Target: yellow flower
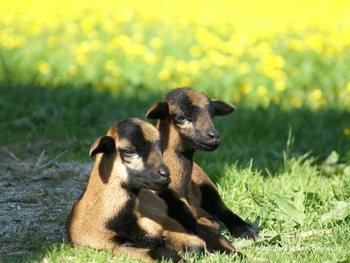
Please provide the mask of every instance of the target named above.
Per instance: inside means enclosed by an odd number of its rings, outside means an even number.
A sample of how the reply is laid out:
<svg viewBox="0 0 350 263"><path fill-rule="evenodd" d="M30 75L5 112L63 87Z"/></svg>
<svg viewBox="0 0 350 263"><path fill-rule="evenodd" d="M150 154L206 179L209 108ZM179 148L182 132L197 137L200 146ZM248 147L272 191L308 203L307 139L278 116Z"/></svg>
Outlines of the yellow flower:
<svg viewBox="0 0 350 263"><path fill-rule="evenodd" d="M201 68L204 69L208 69L211 67L211 63L210 60L209 60L206 58L202 58L200 61L201 64Z"/></svg>
<svg viewBox="0 0 350 263"><path fill-rule="evenodd" d="M190 73L194 74L196 73L200 70L201 66L200 62L196 60L191 60L188 64L188 69Z"/></svg>
<svg viewBox="0 0 350 263"><path fill-rule="evenodd" d="M139 32L141 33L144 29L144 25L141 23L134 23L132 27L133 32Z"/></svg>
<svg viewBox="0 0 350 263"><path fill-rule="evenodd" d="M149 64L154 64L156 62L156 58L155 54L148 52L147 51L144 55L144 61Z"/></svg>
<svg viewBox="0 0 350 263"><path fill-rule="evenodd" d="M220 53L216 50L210 50L207 55L207 57L213 64L217 66L221 66L224 65L225 61L225 56Z"/></svg>
<svg viewBox="0 0 350 263"><path fill-rule="evenodd" d="M240 94L236 94L236 96L235 94L233 100L236 102L240 102L242 98Z"/></svg>
<svg viewBox="0 0 350 263"><path fill-rule="evenodd" d="M128 9L124 9L121 14L121 17L120 17L122 21L127 22L131 21L134 16L134 14L132 10Z"/></svg>
<svg viewBox="0 0 350 263"><path fill-rule="evenodd" d="M79 65L83 66L87 64L88 62L88 57L85 55L78 55L76 58L76 63Z"/></svg>
<svg viewBox="0 0 350 263"><path fill-rule="evenodd" d="M291 103L294 108L300 108L302 106L302 102L300 98L296 97L292 99Z"/></svg>
<svg viewBox="0 0 350 263"><path fill-rule="evenodd" d="M155 49L161 48L163 45L163 40L157 37L155 37L151 39L150 42L150 46Z"/></svg>
<svg viewBox="0 0 350 263"><path fill-rule="evenodd" d="M345 90L346 88L346 91L350 93L350 80L346 85Z"/></svg>
<svg viewBox="0 0 350 263"><path fill-rule="evenodd" d="M88 17L81 21L80 26L85 32L87 32L93 29L93 28L95 24L95 22L93 21L94 20Z"/></svg>
<svg viewBox="0 0 350 263"><path fill-rule="evenodd" d="M112 43L108 43L107 45L106 43L105 50L104 48L106 54L111 54L113 53L115 49L115 45Z"/></svg>
<svg viewBox="0 0 350 263"><path fill-rule="evenodd" d="M51 48L55 48L57 45L57 38L56 36L52 36L48 38L47 43L48 47Z"/></svg>
<svg viewBox="0 0 350 263"><path fill-rule="evenodd" d="M266 95L267 91L266 87L262 86L259 86L257 89L257 93L260 97L264 97Z"/></svg>
<svg viewBox="0 0 350 263"><path fill-rule="evenodd" d="M114 43L118 46L126 48L130 45L130 39L127 35L123 34L120 34L119 36L114 39L113 38L113 43Z"/></svg>
<svg viewBox="0 0 350 263"><path fill-rule="evenodd" d="M103 85L107 87L111 87L113 85L113 81L111 77L109 76L107 76L103 78Z"/></svg>
<svg viewBox="0 0 350 263"><path fill-rule="evenodd" d="M143 42L144 38L142 34L140 33L134 33L131 38L132 42L136 44L141 44Z"/></svg>
<svg viewBox="0 0 350 263"><path fill-rule="evenodd" d="M159 70L158 77L159 79L164 82L165 81L169 80L171 75L169 71L164 69L160 71Z"/></svg>
<svg viewBox="0 0 350 263"><path fill-rule="evenodd" d="M332 185L330 186L336 186L338 184L334 181L328 184Z"/></svg>
<svg viewBox="0 0 350 263"><path fill-rule="evenodd" d="M252 88L251 84L249 83L246 83L242 84L240 88L240 92L243 94L249 94L251 92Z"/></svg>
<svg viewBox="0 0 350 263"><path fill-rule="evenodd" d="M245 63L241 63L238 67L238 72L241 74L247 74L251 71L251 67L248 63L244 62Z"/></svg>
<svg viewBox="0 0 350 263"><path fill-rule="evenodd" d="M51 72L51 68L49 64L43 61L39 61L37 64L37 68L39 72L43 74L47 74Z"/></svg>
<svg viewBox="0 0 350 263"><path fill-rule="evenodd" d="M120 77L122 74L122 69L119 67L113 67L111 70L111 72L112 76L116 77Z"/></svg>
<svg viewBox="0 0 350 263"><path fill-rule="evenodd" d="M343 131L343 134L346 136L350 136L350 129L349 128L345 128Z"/></svg>
<svg viewBox="0 0 350 263"><path fill-rule="evenodd" d="M274 66L278 68L283 68L285 64L285 62L284 58L280 56L276 56L274 62Z"/></svg>
<svg viewBox="0 0 350 263"><path fill-rule="evenodd" d="M298 39L295 39L291 40L289 44L290 48L291 48L299 52L300 52L304 51L305 47L303 41L302 41Z"/></svg>
<svg viewBox="0 0 350 263"><path fill-rule="evenodd" d="M191 56L196 58L201 56L202 54L202 49L198 46L191 46L189 52Z"/></svg>
<svg viewBox="0 0 350 263"><path fill-rule="evenodd" d="M91 45L90 41L85 41L83 42L77 47L75 52L77 52L74 54L79 55L85 55L89 50L90 52Z"/></svg>
<svg viewBox="0 0 350 263"><path fill-rule="evenodd" d="M319 89L314 90L311 94L311 98L314 100L320 100L322 97L322 91Z"/></svg>
<svg viewBox="0 0 350 263"><path fill-rule="evenodd" d="M27 41L25 37L17 37L15 43L16 41L16 47L21 48L22 48L26 45Z"/></svg>
<svg viewBox="0 0 350 263"><path fill-rule="evenodd" d="M187 63L185 61L181 60L180 60L176 62L175 66L176 70L180 73L182 73L186 72L187 68Z"/></svg>
<svg viewBox="0 0 350 263"><path fill-rule="evenodd" d="M115 27L114 21L110 19L104 19L106 20L102 21L102 25L101 26L104 31L109 32L109 33L113 31Z"/></svg>
<svg viewBox="0 0 350 263"><path fill-rule="evenodd" d="M3 24L7 27L11 26L15 20L15 18L12 14L8 13L9 14L4 15L2 19L3 19Z"/></svg>
<svg viewBox="0 0 350 263"><path fill-rule="evenodd" d="M285 90L286 86L285 81L283 80L279 80L274 82L274 87L277 91L281 91Z"/></svg>
<svg viewBox="0 0 350 263"><path fill-rule="evenodd" d="M272 98L273 103L277 105L279 104L281 100L279 96L276 95L275 94Z"/></svg>
<svg viewBox="0 0 350 263"><path fill-rule="evenodd" d="M116 64L114 60L112 59L108 60L105 62L105 69L110 70L115 67Z"/></svg>
<svg viewBox="0 0 350 263"><path fill-rule="evenodd" d="M40 26L41 25L35 24L31 24L28 28L28 32L27 30L28 34L32 37L35 37L41 33L42 29Z"/></svg>
<svg viewBox="0 0 350 263"><path fill-rule="evenodd" d="M79 30L78 31L78 27L75 23L71 23L69 24L68 24L66 29L67 31L67 35L70 36L74 36Z"/></svg>
<svg viewBox="0 0 350 263"><path fill-rule="evenodd" d="M236 59L234 57L230 56L231 57L227 57L225 61L225 65L227 68L231 68L235 66L237 63Z"/></svg>
<svg viewBox="0 0 350 263"><path fill-rule="evenodd" d="M176 59L172 56L166 56L164 60L164 64L165 68L170 69L168 70L173 70L173 69L175 66L175 61Z"/></svg>
<svg viewBox="0 0 350 263"><path fill-rule="evenodd" d="M95 39L91 41L91 49L95 51L100 49L101 47L101 41L97 39Z"/></svg>
<svg viewBox="0 0 350 263"><path fill-rule="evenodd" d="M261 102L264 107L268 107L270 103L270 99L268 97L264 96L261 100Z"/></svg>
<svg viewBox="0 0 350 263"><path fill-rule="evenodd" d="M191 79L189 77L185 76L181 78L180 85L182 87L190 87L191 85Z"/></svg>
<svg viewBox="0 0 350 263"><path fill-rule="evenodd" d="M68 71L69 73L69 75L74 76L75 76L79 73L79 69L77 65L74 65L70 67Z"/></svg>

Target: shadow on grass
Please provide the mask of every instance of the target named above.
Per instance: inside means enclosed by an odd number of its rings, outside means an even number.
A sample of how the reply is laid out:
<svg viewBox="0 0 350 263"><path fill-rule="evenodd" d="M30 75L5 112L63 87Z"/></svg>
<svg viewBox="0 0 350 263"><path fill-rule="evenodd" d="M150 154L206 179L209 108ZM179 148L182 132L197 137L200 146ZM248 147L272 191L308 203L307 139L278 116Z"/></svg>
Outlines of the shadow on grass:
<svg viewBox="0 0 350 263"><path fill-rule="evenodd" d="M106 133L109 128L116 122L122 119L132 117L138 117L143 119L148 107L155 101L161 99L161 94L157 94L145 91L142 86L134 87L130 90L125 90L118 95L114 95L108 91L98 92L94 91L92 87L88 86L80 88L60 87L55 89L39 88L31 86L24 86L8 89L0 85L0 125L1 133L0 144L5 145L16 145L21 146L43 140L64 143L68 144L70 154L66 155L62 158L72 158L76 160L87 157L89 148L97 137ZM55 151L62 151L61 147Z"/></svg>
<svg viewBox="0 0 350 263"><path fill-rule="evenodd" d="M79 160L83 159L88 160L87 153L92 143L97 137L106 133L109 127L119 120L131 117L138 117L142 119L150 106L157 101L162 99L166 92L161 93L142 86L133 86L125 87L117 96L107 91L97 92L90 86L80 88L62 87L54 89L38 88L31 86L25 86L8 89L3 84L0 88L0 123L1 133L0 144L5 145L26 145L30 142L46 140L66 145L70 152L61 158ZM350 137L343 134L344 128L350 128L350 110L333 107L319 110L313 110L302 108L289 111L283 110L278 106L273 105L267 108L258 108L254 109L238 104L236 112L229 116L215 118L215 124L222 138L222 144L215 154L198 152L196 158L199 163L203 160L207 162L223 164L238 163L245 166L253 159L253 167L260 169L267 167L271 172L276 172L282 164L284 150L293 155L303 155L310 151L312 156L317 157L320 162L334 150L339 153L343 161L349 162ZM53 144L53 155L60 153L55 151L55 144ZM290 131L292 136L290 141L287 140ZM65 147L61 146L56 151L60 151Z"/></svg>

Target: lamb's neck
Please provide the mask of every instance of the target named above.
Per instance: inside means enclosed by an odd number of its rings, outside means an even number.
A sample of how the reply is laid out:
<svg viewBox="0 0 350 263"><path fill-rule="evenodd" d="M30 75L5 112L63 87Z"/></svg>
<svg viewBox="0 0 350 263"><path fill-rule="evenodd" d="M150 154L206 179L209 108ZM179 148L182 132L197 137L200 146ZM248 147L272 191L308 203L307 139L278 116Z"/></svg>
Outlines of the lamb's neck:
<svg viewBox="0 0 350 263"><path fill-rule="evenodd" d="M169 187L180 193L183 197L187 198L187 190L191 180L191 176L192 172L194 152L182 152L167 148L164 154L164 160L170 171L170 176L171 182Z"/></svg>
<svg viewBox="0 0 350 263"><path fill-rule="evenodd" d="M90 209L94 211L104 217L109 218L117 214L124 208L127 203L129 206L135 206L137 198L138 192L133 190L126 187L121 183L117 182L117 180L111 180L107 183L104 183L101 179L100 175L94 171L91 175L89 183L85 195L90 195L88 207L90 205ZM129 207L129 209L134 209L131 207Z"/></svg>
<svg viewBox="0 0 350 263"><path fill-rule="evenodd" d="M193 165L193 160L195 151L189 151L184 148L182 140L176 128L169 120L160 120L157 126L164 140L165 150L164 155L163 155L165 163L168 167L170 171L170 176L171 182L169 187L182 194L186 199L187 195L187 190L191 180L191 176Z"/></svg>

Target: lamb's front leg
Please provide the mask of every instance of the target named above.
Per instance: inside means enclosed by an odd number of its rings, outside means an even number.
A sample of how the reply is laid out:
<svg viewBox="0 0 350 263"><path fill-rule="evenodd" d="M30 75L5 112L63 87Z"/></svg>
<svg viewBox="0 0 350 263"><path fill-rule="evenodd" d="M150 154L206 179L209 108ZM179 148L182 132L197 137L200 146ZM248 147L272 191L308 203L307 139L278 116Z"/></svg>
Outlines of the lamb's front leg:
<svg viewBox="0 0 350 263"><path fill-rule="evenodd" d="M209 184L204 182L199 187L201 191L202 195L202 200L201 207L205 210L212 215L216 215L219 220L223 222L230 232L233 237L240 238L251 239L255 241L259 239L258 233L253 226L249 224L244 221L237 215L232 212L224 203L216 189Z"/></svg>

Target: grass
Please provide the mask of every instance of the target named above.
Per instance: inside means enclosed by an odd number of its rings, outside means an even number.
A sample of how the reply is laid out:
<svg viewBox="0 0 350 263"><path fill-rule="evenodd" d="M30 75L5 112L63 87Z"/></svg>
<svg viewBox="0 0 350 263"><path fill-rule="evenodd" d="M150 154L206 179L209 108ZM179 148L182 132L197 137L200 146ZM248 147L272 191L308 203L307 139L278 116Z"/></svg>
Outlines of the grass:
<svg viewBox="0 0 350 263"><path fill-rule="evenodd" d="M298 109L287 111L277 106L253 109L243 106L237 105L237 111L230 116L215 118L215 124L221 135L223 143L215 153L198 152L195 159L217 185L220 193L229 207L238 214L252 222L258 219L261 238L267 238L266 242L256 246L235 240L237 248L248 256L247 262L258 260L268 260L273 262L308 261L333 261L348 258L350 249L349 233L350 197L349 174L346 169L350 166L349 137L342 135L342 127L348 122L349 114L346 109L333 110L328 108L320 110ZM163 96L159 93L137 96L124 95L114 96L109 92L94 92L88 86L78 90L66 88L52 90L28 86L11 89L1 88L3 102L1 110L2 136L0 140L2 146L12 146L16 156L23 158L32 153L22 152L19 146L46 140L52 146L47 154L53 158L64 150L69 151L57 160L62 161L75 160L84 162L92 160L88 157L89 148L97 136L103 135L114 122L123 118L133 116L143 118L147 108ZM29 261L62 262L104 262L112 259L111 254L84 249L72 248L67 244L63 244L57 239L53 246L38 237L30 237L27 243L41 243L46 249L37 249L29 255L16 258L3 258L4 262L10 262L14 260ZM231 258L226 256L216 256L212 258L203 258L202 262L230 262ZM39 148L32 150L39 155L43 150L38 142ZM270 237L279 235L279 241L269 241ZM339 155L328 158L335 150ZM307 234L310 230L315 232L308 238ZM232 240L227 231L223 228L224 233ZM322 167L332 168L323 172ZM308 251L292 251L301 248ZM332 251L318 251L326 248ZM293 218L296 214L300 215L298 219Z"/></svg>
<svg viewBox="0 0 350 263"><path fill-rule="evenodd" d="M95 139L104 134L116 121L129 117L142 118L152 104L162 99L167 91L178 86L190 86L207 94L212 98L221 99L235 105L238 109L230 116L216 117L214 121L222 139L221 147L213 153L197 152L195 159L216 184L227 205L236 213L250 221L259 228L262 241L254 245L243 240L234 240L223 226L222 232L247 256L246 262L349 262L350 239L350 102L348 16L349 5L341 1L295 1L287 8L279 1L256 1L236 4L223 0L217 6L205 1L200 3L182 1L168 5L155 1L154 5L135 0L119 4L117 8L109 2L96 6L93 1L84 1L84 7L76 0L58 4L40 1L13 6L12 1L3 1L0 11L0 144L2 149L23 160L32 156L39 156L45 149L45 156L49 160L89 162L88 152ZM60 240L48 241L41 237L24 235L16 238L32 248L30 253L0 258L4 262L128 262L128 259L114 259L111 254L84 248L74 248ZM232 256L199 257L197 262L232 262ZM49 196L50 192L43 188L43 194ZM192 4L197 8L182 8ZM193 260L198 256L186 255Z"/></svg>

